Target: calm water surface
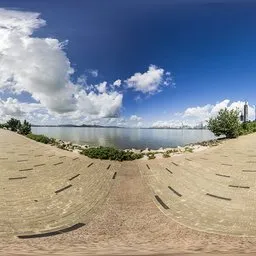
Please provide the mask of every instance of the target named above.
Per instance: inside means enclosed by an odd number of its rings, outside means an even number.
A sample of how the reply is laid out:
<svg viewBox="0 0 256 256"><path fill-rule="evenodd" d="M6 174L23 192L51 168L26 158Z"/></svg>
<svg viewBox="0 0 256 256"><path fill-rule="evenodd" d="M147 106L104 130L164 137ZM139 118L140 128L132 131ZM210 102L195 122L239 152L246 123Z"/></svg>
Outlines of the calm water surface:
<svg viewBox="0 0 256 256"><path fill-rule="evenodd" d="M78 127L80 128L70 127L32 127L32 132L36 134L43 134L49 137L51 137L80 144L88 144L94 146L111 146L122 149L132 148L141 149L147 148L158 149L161 147L171 147L182 146L191 143L208 140L216 138L209 130L190 130L154 129L143 129L121 128L86 128Z"/></svg>

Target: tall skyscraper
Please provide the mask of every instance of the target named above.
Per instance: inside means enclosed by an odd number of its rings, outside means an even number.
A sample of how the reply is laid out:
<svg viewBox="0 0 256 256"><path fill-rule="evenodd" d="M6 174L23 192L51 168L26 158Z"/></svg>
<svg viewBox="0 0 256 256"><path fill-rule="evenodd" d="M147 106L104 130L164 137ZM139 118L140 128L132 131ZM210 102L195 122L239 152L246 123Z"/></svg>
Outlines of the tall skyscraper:
<svg viewBox="0 0 256 256"><path fill-rule="evenodd" d="M240 121L243 122L244 122L244 118L243 111L241 111L240 114Z"/></svg>
<svg viewBox="0 0 256 256"><path fill-rule="evenodd" d="M255 116L255 120L254 120L256 123L256 105L254 105Z"/></svg>
<svg viewBox="0 0 256 256"><path fill-rule="evenodd" d="M244 122L248 122L248 102L245 102L244 109Z"/></svg>

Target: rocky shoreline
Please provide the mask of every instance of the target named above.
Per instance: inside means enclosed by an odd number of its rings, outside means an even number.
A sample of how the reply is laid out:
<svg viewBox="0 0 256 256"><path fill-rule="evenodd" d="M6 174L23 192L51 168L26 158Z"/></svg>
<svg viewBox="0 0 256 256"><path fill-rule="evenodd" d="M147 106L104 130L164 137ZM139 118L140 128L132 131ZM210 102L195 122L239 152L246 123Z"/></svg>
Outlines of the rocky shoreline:
<svg viewBox="0 0 256 256"><path fill-rule="evenodd" d="M189 145L175 147L161 148L154 150L148 148L144 149L124 149L124 151L129 152L133 152L138 154L142 154L145 156L141 159L143 159L165 158L181 154L188 153L196 152L204 150L210 147L217 146L225 139L214 139L216 140L212 140L195 143L187 144ZM58 139L54 139L53 143L51 145L57 147L61 149L80 154L81 153L85 150L91 148L98 148L95 146L91 146L87 144L82 145L75 143L65 141Z"/></svg>

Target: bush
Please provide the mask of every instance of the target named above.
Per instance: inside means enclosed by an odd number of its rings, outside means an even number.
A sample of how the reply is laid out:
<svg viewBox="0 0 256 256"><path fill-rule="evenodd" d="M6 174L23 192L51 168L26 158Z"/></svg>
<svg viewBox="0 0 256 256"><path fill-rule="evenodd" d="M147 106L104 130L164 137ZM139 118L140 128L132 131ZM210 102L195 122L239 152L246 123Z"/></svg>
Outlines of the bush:
<svg viewBox="0 0 256 256"><path fill-rule="evenodd" d="M25 120L24 121L22 125L19 119L12 118L5 124L0 124L0 128L4 128L5 127L10 130L16 132L21 133L19 134L25 135L29 134L31 131L31 124Z"/></svg>
<svg viewBox="0 0 256 256"><path fill-rule="evenodd" d="M208 126L209 130L213 132L216 136L224 135L228 138L235 138L239 136L241 126L239 120L239 112L236 110L230 110L230 111L226 108L221 110L220 110L216 118L211 118L208 122Z"/></svg>
<svg viewBox="0 0 256 256"><path fill-rule="evenodd" d="M46 144L50 144L54 142L54 139L51 139L46 136L42 135L38 135L30 133L30 134L27 135L27 137L38 142L40 142Z"/></svg>
<svg viewBox="0 0 256 256"><path fill-rule="evenodd" d="M256 132L256 122L252 122L251 121L241 124L240 131L239 130L239 135L244 135L249 134L255 132Z"/></svg>
<svg viewBox="0 0 256 256"><path fill-rule="evenodd" d="M23 135L27 135L27 134L31 133L31 124L25 120L24 121L19 130L19 133Z"/></svg>
<svg viewBox="0 0 256 256"><path fill-rule="evenodd" d="M193 153L193 148L189 147L185 147L185 152Z"/></svg>
<svg viewBox="0 0 256 256"><path fill-rule="evenodd" d="M156 158L154 153L147 153L148 159L149 160L155 159Z"/></svg>
<svg viewBox="0 0 256 256"><path fill-rule="evenodd" d="M168 152L164 152L162 156L164 157L162 158L169 158L170 156Z"/></svg>
<svg viewBox="0 0 256 256"><path fill-rule="evenodd" d="M11 118L8 122L7 120L6 127L12 131L16 131L15 132L19 130L21 128L21 124L20 120L14 119L16 118Z"/></svg>
<svg viewBox="0 0 256 256"><path fill-rule="evenodd" d="M108 147L96 147L98 148L93 148L85 149L80 153L91 158L104 159L115 160L120 161L133 160L141 158L143 156L142 154L138 154L131 151L127 151L119 150L114 148Z"/></svg>
<svg viewBox="0 0 256 256"><path fill-rule="evenodd" d="M171 149L166 151L169 155L171 153L175 153L179 152L179 150L174 148L175 149Z"/></svg>

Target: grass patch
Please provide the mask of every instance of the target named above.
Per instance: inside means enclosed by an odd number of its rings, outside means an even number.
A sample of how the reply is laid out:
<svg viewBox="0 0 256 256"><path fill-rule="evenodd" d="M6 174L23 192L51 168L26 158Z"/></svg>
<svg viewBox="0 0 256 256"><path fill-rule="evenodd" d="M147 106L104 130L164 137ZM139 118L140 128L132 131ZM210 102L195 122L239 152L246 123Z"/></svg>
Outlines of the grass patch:
<svg viewBox="0 0 256 256"><path fill-rule="evenodd" d="M110 147L96 147L98 148L93 148L85 149L80 153L86 156L91 158L102 159L106 159L120 161L125 161L139 159L143 157L143 154L133 153L135 152L130 151L126 151L120 150Z"/></svg>
<svg viewBox="0 0 256 256"><path fill-rule="evenodd" d="M180 151L177 149L171 149L166 151L167 154L174 153L178 153Z"/></svg>
<svg viewBox="0 0 256 256"><path fill-rule="evenodd" d="M193 153L191 152L193 152L193 148L189 147L185 147L185 152Z"/></svg>
<svg viewBox="0 0 256 256"><path fill-rule="evenodd" d="M30 134L27 135L27 137L38 142L40 142L46 144L52 144L55 140L51 138L46 137L48 136L42 135L38 135L30 133Z"/></svg>

